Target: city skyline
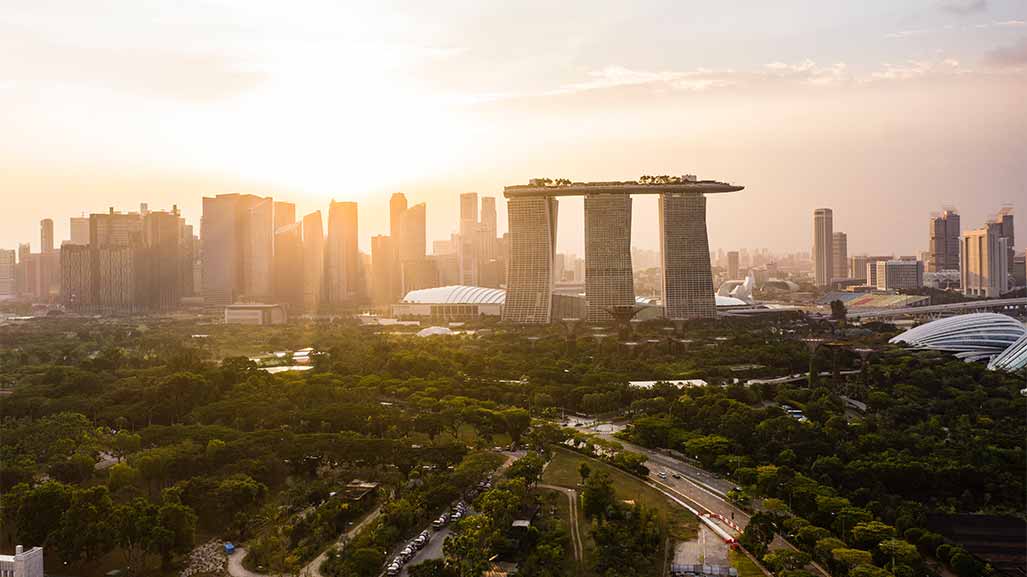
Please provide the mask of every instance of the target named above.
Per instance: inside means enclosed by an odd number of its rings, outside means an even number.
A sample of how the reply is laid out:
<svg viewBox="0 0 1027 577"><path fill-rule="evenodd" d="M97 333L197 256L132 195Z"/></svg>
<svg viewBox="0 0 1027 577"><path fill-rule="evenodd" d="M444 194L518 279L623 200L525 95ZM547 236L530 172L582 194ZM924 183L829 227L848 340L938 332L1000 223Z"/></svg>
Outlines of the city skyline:
<svg viewBox="0 0 1027 577"><path fill-rule="evenodd" d="M0 53L14 55L0 89L7 111L1 146L6 209L0 217L0 245L10 248L33 235L38 220L53 217L57 238L67 238L67 217L146 201L157 207L177 204L189 222L198 222L201 197L236 191L293 201L301 213L324 209L331 198L360 202L363 209L359 245L369 253L371 236L387 233L388 196L398 189L429 204L428 240L445 239L454 228L458 193L498 196L504 185L537 177L618 179L637 174L724 174L749 185L748 191L709 208L712 247L765 246L784 251L808 247L800 226L814 206L833 206L854 250L913 252L925 249L918 230L906 225L949 203L959 207L966 222L982 222L995 207L1027 196L1027 117L1017 113L1027 81L1027 13L1021 1L974 2L970 10L953 10L948 2L927 0L896 5L878 0L858 8L796 2L790 9L748 5L743 13L728 7L653 2L644 14L616 4L568 3L539 23L540 5L443 4L431 11L410 3L380 6L309 6L286 15L263 5L189 7L164 18L154 5L112 2L112 20L83 27L87 8L70 4L57 11L38 4L13 7L0 16ZM656 248L659 235L644 226L659 212L654 198L633 204L633 245ZM558 250L583 253L584 223L561 216ZM506 230L505 204L498 203L498 233ZM758 224L769 214L778 225L773 235ZM328 77L318 72L327 65L344 73ZM347 22L374 22L364 31ZM662 32L664 43L647 41Z"/></svg>

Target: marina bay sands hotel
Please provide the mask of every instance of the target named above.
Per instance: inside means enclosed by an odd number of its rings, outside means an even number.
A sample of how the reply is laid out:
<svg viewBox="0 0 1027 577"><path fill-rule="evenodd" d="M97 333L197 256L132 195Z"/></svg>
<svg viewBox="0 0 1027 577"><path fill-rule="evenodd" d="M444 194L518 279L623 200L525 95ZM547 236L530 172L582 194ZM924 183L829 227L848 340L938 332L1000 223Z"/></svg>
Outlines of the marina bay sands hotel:
<svg viewBox="0 0 1027 577"><path fill-rule="evenodd" d="M505 186L504 195L508 200L510 257L503 319L514 323L543 324L553 321L553 302L555 245L557 229L558 196L584 196L585 230L585 282L587 321L610 320L613 309L635 306L630 246L631 230L632 194L658 194L664 316L669 319L711 318L716 316L706 221L706 194L740 191L745 187L709 180L698 180L692 174L681 177L645 177L637 182L600 182L532 181L529 185Z"/></svg>

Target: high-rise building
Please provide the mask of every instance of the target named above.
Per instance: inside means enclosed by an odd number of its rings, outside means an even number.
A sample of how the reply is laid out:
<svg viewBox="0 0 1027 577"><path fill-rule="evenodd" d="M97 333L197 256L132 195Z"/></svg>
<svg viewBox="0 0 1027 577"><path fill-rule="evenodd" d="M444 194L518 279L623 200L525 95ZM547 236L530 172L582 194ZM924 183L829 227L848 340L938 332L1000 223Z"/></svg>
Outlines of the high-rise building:
<svg viewBox="0 0 1027 577"><path fill-rule="evenodd" d="M289 313L295 315L302 311L305 305L304 283L305 271L303 234L300 223L292 222L276 229L274 239L274 266L273 283L275 304L281 304L285 305Z"/></svg>
<svg viewBox="0 0 1027 577"><path fill-rule="evenodd" d="M110 208L108 213L99 213L91 214L89 218L90 236L88 244L97 248L107 246L127 246L141 243L143 224L142 215L138 213L119 213Z"/></svg>
<svg viewBox="0 0 1027 577"><path fill-rule="evenodd" d="M609 311L610 307L631 306L635 304L630 248L632 201L630 195L591 194L585 196L585 236L586 268L585 272L587 321L591 322L606 321L613 318Z"/></svg>
<svg viewBox="0 0 1027 577"><path fill-rule="evenodd" d="M282 201L274 201L274 220L273 231L276 232L281 228L296 223L296 208L294 203Z"/></svg>
<svg viewBox="0 0 1027 577"><path fill-rule="evenodd" d="M144 305L151 310L168 311L176 309L180 302L182 285L181 274L182 260L181 255L182 243L180 234L182 230L177 208L171 212L157 211L148 211L143 218L143 233L146 250L138 266L146 268L137 274L137 282L141 284L140 291L144 296Z"/></svg>
<svg viewBox="0 0 1027 577"><path fill-rule="evenodd" d="M878 263L896 259L891 255L886 256L870 256L866 257L866 286L878 287L877 267Z"/></svg>
<svg viewBox="0 0 1027 577"><path fill-rule="evenodd" d="M1008 290L1009 282L1009 263L1008 259L1009 239L1003 235L1002 222L990 222L981 228L965 232L961 235L961 262L960 266L962 291L965 295L992 298L999 296Z"/></svg>
<svg viewBox="0 0 1027 577"><path fill-rule="evenodd" d="M54 251L54 239L53 220L48 218L40 220L41 253L48 253Z"/></svg>
<svg viewBox="0 0 1027 577"><path fill-rule="evenodd" d="M398 283L395 266L398 261L396 248L393 237L385 235L376 235L371 238L372 293L373 301L376 305L387 305L397 301Z"/></svg>
<svg viewBox="0 0 1027 577"><path fill-rule="evenodd" d="M678 319L715 318L716 311L712 281L706 220L706 197L703 193L683 192L664 192L659 196L659 218L661 246L663 297L666 318L673 320Z"/></svg>
<svg viewBox="0 0 1027 577"><path fill-rule="evenodd" d="M320 210L304 216L302 223L303 247L303 296L304 307L309 311L315 311L320 307L322 300L322 291L324 283L324 244L323 221Z"/></svg>
<svg viewBox="0 0 1027 577"><path fill-rule="evenodd" d="M325 254L326 301L333 306L349 305L356 304L362 295L362 281L360 277L361 264L358 243L358 207L356 202L337 202L333 200L329 206L328 227Z"/></svg>
<svg viewBox="0 0 1027 577"><path fill-rule="evenodd" d="M953 209L946 209L942 213L932 215L930 223L930 232L929 245L930 258L927 262L926 267L928 272L939 272L947 270L959 270L960 261L960 215Z"/></svg>
<svg viewBox="0 0 1027 577"><path fill-rule="evenodd" d="M265 254L269 256L271 249L266 247L260 251L260 231L250 232L251 209L268 199L252 195L223 194L212 197L203 197L203 214L201 222L202 292L207 305L230 305L255 284L246 280L253 270L259 270L259 258ZM262 212L258 211L258 216L267 217ZM272 223L268 221L266 226L270 229ZM253 250L255 245L258 249L256 255Z"/></svg>
<svg viewBox="0 0 1027 577"><path fill-rule="evenodd" d="M390 235L393 239L396 246L402 246L402 224L403 214L408 210L408 204L405 196L401 191L391 194L389 208L390 206Z"/></svg>
<svg viewBox="0 0 1027 577"><path fill-rule="evenodd" d="M740 255L738 251L727 251L727 272L728 280L735 280L739 279L740 261Z"/></svg>
<svg viewBox="0 0 1027 577"><path fill-rule="evenodd" d="M497 220L496 201L495 197L481 197L481 220L479 230L479 246L480 258L484 261L488 261L497 258L496 250L497 238Z"/></svg>
<svg viewBox="0 0 1027 577"><path fill-rule="evenodd" d="M398 245L399 257L401 261L422 260L426 255L426 203L420 203L405 210L401 215L399 230L400 235Z"/></svg>
<svg viewBox="0 0 1027 577"><path fill-rule="evenodd" d="M246 229L246 240L243 245L244 281L244 293L250 301L265 302L271 299L273 292L274 211L274 201L270 198L265 198L249 209L245 223Z"/></svg>
<svg viewBox="0 0 1027 577"><path fill-rule="evenodd" d="M90 219L87 217L70 217L70 244L79 245L88 245L90 236Z"/></svg>
<svg viewBox="0 0 1027 577"><path fill-rule="evenodd" d="M17 296L16 273L16 250L0 249L0 300L6 300Z"/></svg>
<svg viewBox="0 0 1027 577"><path fill-rule="evenodd" d="M848 277L857 280L867 281L867 265L868 257L865 255L854 255L849 258L849 266Z"/></svg>
<svg viewBox="0 0 1027 577"><path fill-rule="evenodd" d="M475 191L468 193L462 193L460 196L460 234L463 236L469 236L477 230L478 220L478 195Z"/></svg>
<svg viewBox="0 0 1027 577"><path fill-rule="evenodd" d="M833 270L832 277L836 279L844 279L848 277L847 235L843 232L833 232L832 237L832 264Z"/></svg>
<svg viewBox="0 0 1027 577"><path fill-rule="evenodd" d="M814 211L814 232L813 247L815 278L815 285L819 287L825 287L830 285L834 270L833 263L833 211L828 208L819 208Z"/></svg>
<svg viewBox="0 0 1027 577"><path fill-rule="evenodd" d="M876 287L881 290L910 290L919 288L923 286L924 265L922 261L914 260L893 260L876 261Z"/></svg>
<svg viewBox="0 0 1027 577"><path fill-rule="evenodd" d="M555 198L542 196L509 197L507 208L510 234L510 258L508 274L508 287L502 319L516 323L533 324L549 324L552 304L553 274L553 264L557 226L558 202Z"/></svg>
<svg viewBox="0 0 1027 577"><path fill-rule="evenodd" d="M994 222L1000 225L1000 233L1002 237L1007 239L1007 251L1008 269L1012 271L1015 254L1015 237L1013 208L1010 206L1004 206L995 217Z"/></svg>

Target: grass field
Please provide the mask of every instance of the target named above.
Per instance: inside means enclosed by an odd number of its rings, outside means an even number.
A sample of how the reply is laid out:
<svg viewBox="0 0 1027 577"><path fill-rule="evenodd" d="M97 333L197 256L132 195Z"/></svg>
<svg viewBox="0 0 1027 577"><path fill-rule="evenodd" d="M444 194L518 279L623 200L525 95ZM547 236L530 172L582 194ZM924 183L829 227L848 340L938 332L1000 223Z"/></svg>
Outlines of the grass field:
<svg viewBox="0 0 1027 577"><path fill-rule="evenodd" d="M610 477L617 496L623 500L630 500L657 511L658 516L665 524L671 537L676 540L689 540L697 537L698 520L690 513L668 499L660 492L644 484L640 479L621 470L601 462L561 448L557 448L553 459L547 467L543 476L543 482L548 484L576 488L580 480L579 469L581 463L586 463L593 471L600 470L605 471Z"/></svg>
<svg viewBox="0 0 1027 577"><path fill-rule="evenodd" d="M729 559L731 566L738 570L739 577L766 577L758 566L743 553L733 550L729 551Z"/></svg>

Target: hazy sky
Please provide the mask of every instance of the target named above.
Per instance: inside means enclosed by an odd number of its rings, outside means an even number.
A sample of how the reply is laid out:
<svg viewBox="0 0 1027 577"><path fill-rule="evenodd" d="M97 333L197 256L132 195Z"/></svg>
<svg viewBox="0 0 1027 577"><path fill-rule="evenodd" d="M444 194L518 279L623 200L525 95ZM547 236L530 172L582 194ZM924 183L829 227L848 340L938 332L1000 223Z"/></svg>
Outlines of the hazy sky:
<svg viewBox="0 0 1027 577"><path fill-rule="evenodd" d="M1020 250L1027 234L1027 0L823 1L584 1L222 2L0 0L0 247L28 240L38 249L38 219L54 217L58 238L67 238L68 216L147 203L155 210L175 203L198 226L201 195L254 191L297 202L300 213L326 207L330 199L361 201L361 244L387 229L387 195L401 189L412 202L428 201L429 239L446 238L455 227L459 192L501 196L503 186L542 176L592 180L628 179L644 174L694 174L747 185L744 192L709 199L710 246L809 250L813 209L824 205L835 210L835 229L849 233L849 252L912 252L926 249L928 213L953 204L962 213L964 228L975 227L1004 203L1016 203ZM560 250L581 252L582 202L561 201ZM656 247L655 198L635 198L635 245ZM500 202L500 229L505 230L505 203Z"/></svg>

